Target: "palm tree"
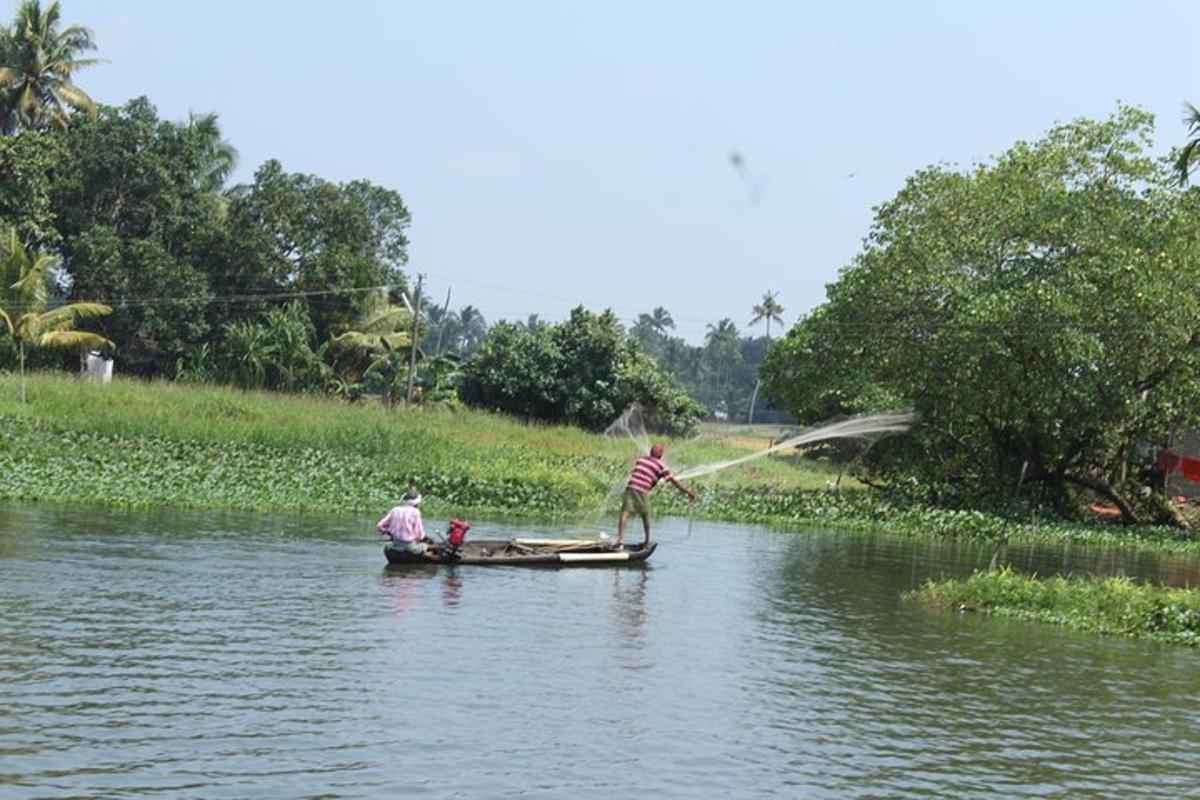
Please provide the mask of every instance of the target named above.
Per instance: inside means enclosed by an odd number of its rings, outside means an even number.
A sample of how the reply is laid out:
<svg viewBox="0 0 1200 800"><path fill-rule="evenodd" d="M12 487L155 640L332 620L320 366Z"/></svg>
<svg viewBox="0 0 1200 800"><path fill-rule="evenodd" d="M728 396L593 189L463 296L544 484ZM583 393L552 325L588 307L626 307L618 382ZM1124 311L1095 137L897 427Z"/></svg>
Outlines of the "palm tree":
<svg viewBox="0 0 1200 800"><path fill-rule="evenodd" d="M73 329L78 321L111 313L111 307L98 303L81 302L48 308L58 261L56 257L40 253L32 254L21 241L15 229L8 229L0 257L0 328L16 342L19 354L21 403L26 403L25 374L26 348L37 347L72 349L113 348L113 343L99 334Z"/></svg>
<svg viewBox="0 0 1200 800"><path fill-rule="evenodd" d="M770 341L770 330L771 322L775 321L780 327L784 324L781 316L785 309L777 301L777 292L765 292L761 301L752 308L754 315L749 324L754 325L761 321L766 320L766 338Z"/></svg>
<svg viewBox="0 0 1200 800"><path fill-rule="evenodd" d="M724 318L715 324L708 324L705 339L706 346L710 349L726 353L731 346L736 345L739 333L737 328L730 318Z"/></svg>
<svg viewBox="0 0 1200 800"><path fill-rule="evenodd" d="M215 113L198 114L190 111L186 130L201 146L204 158L204 163L196 179L197 187L207 192L219 192L236 165L238 158L237 150L222 136Z"/></svg>
<svg viewBox="0 0 1200 800"><path fill-rule="evenodd" d="M1174 164L1174 171L1177 182L1181 185L1186 185L1194 162L1200 158L1200 109L1189 103L1185 103L1183 121L1188 127L1189 139L1180 152Z"/></svg>
<svg viewBox="0 0 1200 800"><path fill-rule="evenodd" d="M55 0L43 9L40 0L22 0L11 27L0 34L0 131L9 136L25 129L66 128L72 110L95 114L95 102L72 82L75 72L99 61L92 58L81 58L79 54L96 49L92 31L76 24L62 28L60 3Z"/></svg>
<svg viewBox="0 0 1200 800"><path fill-rule="evenodd" d="M655 308L648 314L644 313L640 314L636 324L652 329L665 336L668 329L674 329L676 326L671 314L663 307L660 306Z"/></svg>
<svg viewBox="0 0 1200 800"><path fill-rule="evenodd" d="M770 339L770 330L771 322L776 321L781 327L783 323L782 314L784 309L777 301L777 292L767 291L763 296L761 301L752 308L754 315L749 324L754 325L763 320L766 320L766 336L769 349ZM748 424L753 425L754 412L761 381L756 379L751 399L748 416Z"/></svg>
<svg viewBox="0 0 1200 800"><path fill-rule="evenodd" d="M735 324L727 317L714 324L708 324L705 339L705 352L712 370L719 375L719 383L722 395L727 394L734 363L740 356L739 333Z"/></svg>
<svg viewBox="0 0 1200 800"><path fill-rule="evenodd" d="M468 353L477 348L487 337L488 327L485 319L479 310L471 305L466 305L458 313L458 329L461 337L459 355L463 355L463 349Z"/></svg>

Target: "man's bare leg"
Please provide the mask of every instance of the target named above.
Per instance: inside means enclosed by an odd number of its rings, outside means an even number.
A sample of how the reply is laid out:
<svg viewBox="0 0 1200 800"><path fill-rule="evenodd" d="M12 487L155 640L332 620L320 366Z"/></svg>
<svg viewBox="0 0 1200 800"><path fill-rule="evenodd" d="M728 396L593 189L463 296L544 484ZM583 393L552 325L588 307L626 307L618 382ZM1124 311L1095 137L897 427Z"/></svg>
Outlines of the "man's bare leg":
<svg viewBox="0 0 1200 800"><path fill-rule="evenodd" d="M618 525L618 535L615 543L618 547L623 546L625 532L628 516L628 509L622 509L619 516Z"/></svg>
<svg viewBox="0 0 1200 800"><path fill-rule="evenodd" d="M642 543L643 547L650 543L651 523L649 513L646 514L641 514L642 518L644 530L644 539Z"/></svg>

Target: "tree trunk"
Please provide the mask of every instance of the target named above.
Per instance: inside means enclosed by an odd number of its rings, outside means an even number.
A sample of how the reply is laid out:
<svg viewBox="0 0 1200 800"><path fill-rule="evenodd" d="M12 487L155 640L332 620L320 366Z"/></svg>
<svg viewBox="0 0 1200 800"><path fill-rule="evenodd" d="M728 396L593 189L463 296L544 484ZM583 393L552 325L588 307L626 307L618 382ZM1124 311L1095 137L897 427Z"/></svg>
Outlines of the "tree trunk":
<svg viewBox="0 0 1200 800"><path fill-rule="evenodd" d="M1102 480L1087 476L1064 474L1063 478L1067 481L1094 490L1112 502L1121 511L1122 521L1128 524L1144 524L1144 521L1137 516L1127 501L1114 489Z"/></svg>
<svg viewBox="0 0 1200 800"><path fill-rule="evenodd" d="M22 404L26 403L25 365L25 353L23 339L19 343L20 384L20 400Z"/></svg>

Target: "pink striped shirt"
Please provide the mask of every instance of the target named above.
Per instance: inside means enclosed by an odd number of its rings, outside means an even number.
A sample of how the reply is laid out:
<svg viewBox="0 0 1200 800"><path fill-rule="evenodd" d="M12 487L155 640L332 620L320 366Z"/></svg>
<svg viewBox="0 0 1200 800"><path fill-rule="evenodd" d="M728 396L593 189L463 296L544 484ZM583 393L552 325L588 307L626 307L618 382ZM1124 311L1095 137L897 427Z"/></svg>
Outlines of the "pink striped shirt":
<svg viewBox="0 0 1200 800"><path fill-rule="evenodd" d="M662 460L649 456L642 456L636 462L626 488L631 488L644 493L650 491L662 480L668 480L672 478L672 473Z"/></svg>
<svg viewBox="0 0 1200 800"><path fill-rule="evenodd" d="M414 542L422 540L425 536L421 513L417 507L410 505L401 505L392 508L376 526L380 533L389 536L394 542Z"/></svg>

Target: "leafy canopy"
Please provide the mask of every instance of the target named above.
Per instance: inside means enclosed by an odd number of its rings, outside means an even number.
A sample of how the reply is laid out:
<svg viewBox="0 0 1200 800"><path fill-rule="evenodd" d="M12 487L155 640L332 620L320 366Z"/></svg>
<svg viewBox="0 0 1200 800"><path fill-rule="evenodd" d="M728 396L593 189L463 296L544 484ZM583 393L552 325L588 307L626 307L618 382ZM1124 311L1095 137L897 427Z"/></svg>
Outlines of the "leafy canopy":
<svg viewBox="0 0 1200 800"><path fill-rule="evenodd" d="M649 409L649 425L667 433L683 433L693 428L705 409L689 397L624 331L611 311L595 314L580 307L573 310L567 322L526 327L504 322L495 325L489 339L463 364L461 395L465 403L547 422L564 422L595 430L603 429L635 401Z"/></svg>
<svg viewBox="0 0 1200 800"><path fill-rule="evenodd" d="M911 438L875 450L875 466L947 485L954 481L967 492L1012 496L1019 486L1065 505L1068 483L1116 493L1146 482L1141 444L1165 441L1168 431L1195 420L1200 406L1200 292L1200 205L1196 195L1175 188L1169 165L1148 155L1153 117L1137 108L1122 107L1106 121L1080 120L1055 127L1037 142L1019 142L997 159L964 172L934 166L914 174L896 197L879 208L864 250L828 289L828 301L799 323L769 355L763 373L770 396L806 421L907 403L919 411L925 423Z"/></svg>

